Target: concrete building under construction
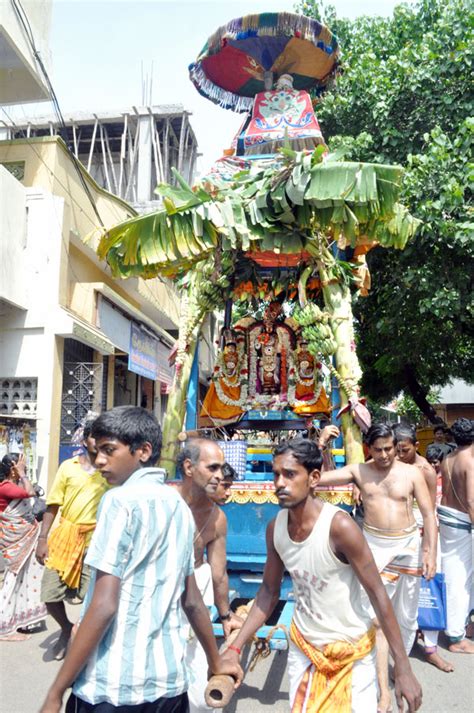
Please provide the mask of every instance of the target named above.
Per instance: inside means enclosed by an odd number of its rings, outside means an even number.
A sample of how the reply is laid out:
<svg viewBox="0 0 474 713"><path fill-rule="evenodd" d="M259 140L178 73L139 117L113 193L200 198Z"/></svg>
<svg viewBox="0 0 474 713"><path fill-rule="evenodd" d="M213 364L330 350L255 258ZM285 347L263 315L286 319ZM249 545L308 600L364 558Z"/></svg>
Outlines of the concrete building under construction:
<svg viewBox="0 0 474 713"><path fill-rule="evenodd" d="M189 183L193 181L198 153L197 141L189 119L190 114L180 104L134 107L112 112L77 112L64 114L65 126L61 125L55 115L26 119L14 125L4 121L0 129L0 138L8 140L60 135L97 184L131 204L139 212L148 212L156 208L160 202L154 191L159 182L173 182L172 168L176 169Z"/></svg>

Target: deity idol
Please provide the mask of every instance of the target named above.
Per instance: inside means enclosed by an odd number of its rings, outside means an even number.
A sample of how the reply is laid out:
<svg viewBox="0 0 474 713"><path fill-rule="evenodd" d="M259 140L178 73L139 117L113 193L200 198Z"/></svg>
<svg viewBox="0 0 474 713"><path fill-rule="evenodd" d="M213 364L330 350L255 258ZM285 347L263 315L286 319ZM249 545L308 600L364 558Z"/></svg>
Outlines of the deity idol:
<svg viewBox="0 0 474 713"><path fill-rule="evenodd" d="M249 396L256 401L266 401L260 397L273 397L281 404L286 403L288 363L289 355L294 345L294 338L293 331L282 321L282 307L280 302L270 302L265 311L262 322L257 322L248 329L249 371Z"/></svg>
<svg viewBox="0 0 474 713"><path fill-rule="evenodd" d="M307 342L300 333L297 339L297 347L293 354L293 364L291 372L290 386L288 390L288 402L294 413L301 414L330 413L330 404L323 385L323 377L321 366L309 350Z"/></svg>
<svg viewBox="0 0 474 713"><path fill-rule="evenodd" d="M216 424L221 425L235 421L244 412L243 404L246 400L247 392L247 373L244 344L245 338L243 334L230 329L225 329L223 333L215 371L200 413L202 425Z"/></svg>

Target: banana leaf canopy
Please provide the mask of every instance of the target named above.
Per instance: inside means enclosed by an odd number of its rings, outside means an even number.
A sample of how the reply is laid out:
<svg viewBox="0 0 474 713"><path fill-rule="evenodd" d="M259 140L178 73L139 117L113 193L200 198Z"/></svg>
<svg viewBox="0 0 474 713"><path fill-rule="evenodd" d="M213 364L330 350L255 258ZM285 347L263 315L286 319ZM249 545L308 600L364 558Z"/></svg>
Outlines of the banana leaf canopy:
<svg viewBox="0 0 474 713"><path fill-rule="evenodd" d="M378 245L403 249L416 230L418 223L398 201L401 185L402 167L352 162L331 161L331 156L322 162L323 147L319 146L312 154L283 150L278 162L249 161L247 168L238 172L231 181L215 174L193 189L178 176L178 186L160 185L157 190L163 197L164 208L157 212L131 219L112 228L101 237L98 248L99 257L107 259L114 275L123 277L140 276L147 278L161 276L175 278L217 251L272 252L279 254L314 254L320 234L338 242L339 248Z"/></svg>
<svg viewBox="0 0 474 713"><path fill-rule="evenodd" d="M291 13L263 13L234 19L217 30L207 41L196 61L189 66L191 80L201 94L215 103L238 112L245 112L251 109L255 95L265 90L265 75L270 72L275 78L285 74L292 75L294 89L303 89L315 95L321 93L336 70L338 61L338 42L329 29L314 19Z"/></svg>
<svg viewBox="0 0 474 713"><path fill-rule="evenodd" d="M132 219L109 230L100 238L98 255L107 260L115 276L169 277L178 280L181 288L181 312L175 375L163 428L164 446L160 463L172 478L176 461L177 439L183 423L188 383L201 325L205 315L222 306L226 299L236 299L236 287L245 287L251 276L248 268L265 256L291 256L296 262L294 268L298 275L298 293L301 310L296 313L312 353L323 359L340 385L342 407L352 404L357 409L360 370L354 348L350 291L347 279L348 268L332 255L334 242L341 248L351 247L364 253L375 244L402 249L416 230L418 223L398 201L402 175L401 167L322 159L326 147L320 145L311 153L282 149L278 158L270 163L254 160L238 164L240 170L231 177L227 172L215 172L193 189L177 174L177 187L162 185L157 188L163 198L164 208L158 212ZM363 462L363 453L360 433L349 413L344 413L341 418L348 463ZM308 280L316 271L325 306L324 312L309 301ZM331 340L324 335L325 321L330 326ZM367 280L360 274L359 286ZM332 354L338 368L332 367Z"/></svg>

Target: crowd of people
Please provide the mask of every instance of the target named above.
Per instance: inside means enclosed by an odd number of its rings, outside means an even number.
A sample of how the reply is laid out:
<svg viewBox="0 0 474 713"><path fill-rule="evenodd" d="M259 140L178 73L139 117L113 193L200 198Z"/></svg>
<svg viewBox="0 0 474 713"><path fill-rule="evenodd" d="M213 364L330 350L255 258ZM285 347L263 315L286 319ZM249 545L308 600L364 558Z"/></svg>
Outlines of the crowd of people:
<svg viewBox="0 0 474 713"><path fill-rule="evenodd" d="M64 662L42 706L41 713L59 713L67 688L73 687L65 708L68 713L197 713L208 710L204 694L208 674L230 674L240 686L242 649L274 611L285 571L291 576L295 601L288 658L290 705L293 713L331 712L386 713L391 710L388 662L392 654L395 695L400 707L404 698L410 711L419 710L423 691L411 670L408 655L417 637L427 661L447 673L454 669L437 651L438 631L417 629L418 595L422 578L429 581L441 570L446 580L448 649L453 653L474 653L469 617L472 610L472 523L474 519L474 421L459 418L450 428L454 444L447 442L445 429L437 430L424 458L419 453L415 429L405 425L372 424L366 435L367 462L333 470L328 453L338 429L330 424L313 438L291 438L275 447L272 464L275 492L281 509L266 531L267 557L262 584L244 622L233 612L230 601L226 551L227 521L224 509L235 474L217 443L204 437L186 441L177 458L182 480L170 488L164 471L155 465L161 452L161 429L152 413L137 407L118 407L85 421L80 434L81 452L62 463L47 496L46 509L38 523L32 505L36 494L21 457L5 456L2 462L0 489L0 545L5 567L1 598L0 639L19 641L29 636L31 629L49 613L61 628L52 655ZM354 485L363 509L362 528L351 515L317 497L316 485ZM233 633L225 653L218 652L209 615L209 606L216 606L226 639ZM79 626L74 627L67 614L64 601L83 602Z"/></svg>

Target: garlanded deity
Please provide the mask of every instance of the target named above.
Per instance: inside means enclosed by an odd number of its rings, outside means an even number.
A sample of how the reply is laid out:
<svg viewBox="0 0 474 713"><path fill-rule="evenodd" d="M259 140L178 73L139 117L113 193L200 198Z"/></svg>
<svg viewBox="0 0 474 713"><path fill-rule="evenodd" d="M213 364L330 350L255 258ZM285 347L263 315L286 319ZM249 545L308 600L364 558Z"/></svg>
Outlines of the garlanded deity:
<svg viewBox="0 0 474 713"><path fill-rule="evenodd" d="M280 302L275 301L268 303L261 322L249 317L241 320L232 328L223 331L216 365L210 386L203 403L201 414L201 425L215 424L222 425L234 422L248 410L263 408L273 410L291 409L296 414L307 415L330 412L330 405L323 386L323 374L321 366L309 350L307 343L300 334L296 336L291 319L285 319Z"/></svg>
<svg viewBox="0 0 474 713"><path fill-rule="evenodd" d="M297 346L292 356L292 367L290 371L290 385L288 391L288 401L294 412L300 414L328 413L330 409L330 404L323 385L322 365L318 362L308 348L308 343L300 333L297 338Z"/></svg>
<svg viewBox="0 0 474 713"><path fill-rule="evenodd" d="M284 322L282 318L282 304L274 300L266 307L262 322L256 322L248 328L249 380L249 396L265 405L267 400L270 405L274 396L273 401L278 401L281 407L282 402L286 402L288 378L288 361L295 343L293 331Z"/></svg>
<svg viewBox="0 0 474 713"><path fill-rule="evenodd" d="M231 329L225 329L222 335L220 348L212 380L201 409L201 417L209 422L220 425L235 421L244 411L243 406L247 398L247 369L245 353L245 337L242 331L238 332Z"/></svg>

